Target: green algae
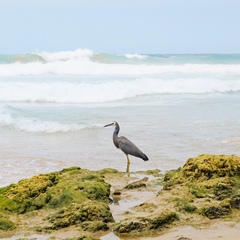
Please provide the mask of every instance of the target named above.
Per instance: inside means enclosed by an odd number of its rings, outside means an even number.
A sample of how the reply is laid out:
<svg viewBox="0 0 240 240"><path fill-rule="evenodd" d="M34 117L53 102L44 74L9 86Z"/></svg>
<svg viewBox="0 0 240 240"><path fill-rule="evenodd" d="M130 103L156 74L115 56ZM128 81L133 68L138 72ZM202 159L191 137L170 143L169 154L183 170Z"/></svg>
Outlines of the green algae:
<svg viewBox="0 0 240 240"><path fill-rule="evenodd" d="M125 186L124 189L130 190L131 189L135 189L142 188L142 187L146 188L146 184L143 182L133 182L135 183L131 183Z"/></svg>
<svg viewBox="0 0 240 240"><path fill-rule="evenodd" d="M232 210L230 202L226 201L224 201L218 204L212 205L205 205L200 211L200 213L206 216L210 219L213 219L220 218L224 216L229 215L232 213Z"/></svg>
<svg viewBox="0 0 240 240"><path fill-rule="evenodd" d="M85 231L88 231L94 233L100 231L105 231L109 230L109 226L104 222L100 221L90 222L92 221L87 221L88 222L84 222L82 225L82 229Z"/></svg>
<svg viewBox="0 0 240 240"><path fill-rule="evenodd" d="M239 195L232 197L230 201L231 207L236 209L240 210L240 193Z"/></svg>
<svg viewBox="0 0 240 240"><path fill-rule="evenodd" d="M91 237L89 236L83 236L81 237L67 238L67 240L99 240L101 239Z"/></svg>
<svg viewBox="0 0 240 240"><path fill-rule="evenodd" d="M4 218L0 216L0 230L7 230L14 229L16 226L12 221L6 218Z"/></svg>
<svg viewBox="0 0 240 240"><path fill-rule="evenodd" d="M45 207L53 208L66 206L68 204L72 202L80 203L86 199L95 200L101 200L107 202L110 194L110 184L105 183L103 179L97 176L89 175L79 168L72 168L68 169L65 169L59 172L47 174L43 174L27 179L22 180L17 184L12 184L6 187L0 189L0 210L3 210L15 213L23 213Z"/></svg>
<svg viewBox="0 0 240 240"><path fill-rule="evenodd" d="M44 227L45 231L47 229L54 229L54 230L63 228L67 227L71 225L75 225L90 221L95 222L96 220L96 223L92 223L92 227L94 225L99 225L98 222L100 221L106 225L107 227L107 223L112 222L113 222L113 218L109 208L108 204L107 204L103 202L89 201L85 201L81 204L71 204L67 207L63 208L59 211L55 213L48 216L49 223L51 223L51 225Z"/></svg>
<svg viewBox="0 0 240 240"><path fill-rule="evenodd" d="M185 177L189 178L193 178L201 180L206 180L210 179L214 177L237 176L240 176L240 157L233 155L229 156L225 155L217 155L203 154L196 158L190 158L183 167L182 172L183 172Z"/></svg>
<svg viewBox="0 0 240 240"><path fill-rule="evenodd" d="M160 213L159 212L157 216L151 217L139 217L129 221L130 220L125 220L115 224L114 228L113 229L116 234L120 235L124 234L128 234L136 236L143 235L148 235L156 231L160 231L165 227L173 222L173 221L178 220L178 217L176 213L171 211L166 210L166 211Z"/></svg>
<svg viewBox="0 0 240 240"><path fill-rule="evenodd" d="M82 236L76 237L71 238L73 237L69 238L64 238L64 240L101 240L99 238L95 238L90 236L84 236L86 235ZM51 240L51 239L54 240L59 238L51 237L48 239ZM24 240L27 240L27 238L24 238ZM18 240L20 240L19 238Z"/></svg>
<svg viewBox="0 0 240 240"><path fill-rule="evenodd" d="M191 213L197 210L197 207L193 204L191 204L191 200L190 199L185 197L186 198L182 198L176 197L171 201L175 203L175 207L179 210L177 211L185 211L189 213Z"/></svg>
<svg viewBox="0 0 240 240"><path fill-rule="evenodd" d="M157 206L155 204L151 203L143 203L139 205L138 205L132 208L138 211L139 212L155 212L153 211L157 209Z"/></svg>
<svg viewBox="0 0 240 240"><path fill-rule="evenodd" d="M21 180L16 184L12 184L3 188L0 188L0 213L4 216L10 216L23 215L29 218L37 217L36 211L41 211L42 219L42 224L39 226L35 226L35 230L39 232L64 228L74 225L78 225L86 230L93 231L108 230L108 223L113 222L113 218L109 206L110 185L104 181L104 177L102 177L102 173L98 173L93 171L84 170L78 167L71 167L60 171L47 174L41 174L28 179ZM7 230L7 228L11 228L16 224L5 218L0 218L0 225L6 227L0 227L1 230ZM88 228L86 222L91 222Z"/></svg>
<svg viewBox="0 0 240 240"><path fill-rule="evenodd" d="M46 191L53 186L57 184L57 173L51 173L49 174L35 176L30 179L26 179L22 180L17 184L12 184L6 187L0 189L0 210L8 211L14 213L23 213L27 211L41 208L48 202L48 198L46 195Z"/></svg>
<svg viewBox="0 0 240 240"><path fill-rule="evenodd" d="M163 189L170 192L178 188L180 191L185 192L185 197L183 196L177 200L175 198L176 206L180 211L184 210L187 212L196 212L205 216L211 219L220 218L224 216L232 214L232 208L239 209L240 199L239 189L240 183L240 157L233 155L228 156L226 155L217 155L203 154L195 158L190 158L183 167L176 170L172 170L165 174L164 178L165 184ZM200 201L196 199L205 199L205 201Z"/></svg>

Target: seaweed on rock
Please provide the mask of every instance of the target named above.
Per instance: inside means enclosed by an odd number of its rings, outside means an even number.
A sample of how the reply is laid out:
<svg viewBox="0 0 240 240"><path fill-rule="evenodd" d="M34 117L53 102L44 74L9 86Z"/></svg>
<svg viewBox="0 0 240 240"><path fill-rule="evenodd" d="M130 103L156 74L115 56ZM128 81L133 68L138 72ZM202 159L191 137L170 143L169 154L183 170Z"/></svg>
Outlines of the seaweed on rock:
<svg viewBox="0 0 240 240"><path fill-rule="evenodd" d="M228 156L226 155L219 155L203 154L195 158L190 158L183 167L176 170L169 171L164 178L165 184L163 190L170 191L178 188L182 193L184 188L190 200L195 204L191 204L191 209L187 208L187 211L192 209L194 211L197 209L197 204L199 210L197 212L206 216L211 219L218 218L232 214L232 208L239 209L239 197L240 175L240 157L233 155ZM203 198L208 201L198 201L199 198Z"/></svg>
<svg viewBox="0 0 240 240"><path fill-rule="evenodd" d="M115 224L114 229L113 229L116 234L128 234L135 235L135 236L140 234L145 235L143 234L147 235L152 232L161 230L163 228L167 225L178 219L177 213L169 211L164 211L153 217L139 217L135 219L131 220L125 220Z"/></svg>
<svg viewBox="0 0 240 240"><path fill-rule="evenodd" d="M20 219L29 217L31 212L37 212L31 216L38 215L37 210L40 216L43 216L40 226L34 226L37 231L53 230L56 229L65 228L72 225L79 225L81 228L81 224L85 222L93 222L87 227L86 223L83 226L85 230L96 231L108 229L108 223L113 222L112 214L108 205L110 192L110 185L103 180L105 179L96 172L81 169L78 167L70 167L59 172L55 172L47 174L41 174L28 179L21 180L16 184L12 184L3 188L0 188L0 214L4 216L0 220L0 230L6 230L15 226L15 223L5 217L15 218L11 216L22 215ZM18 225L25 224L18 221ZM99 222L103 222L102 226Z"/></svg>

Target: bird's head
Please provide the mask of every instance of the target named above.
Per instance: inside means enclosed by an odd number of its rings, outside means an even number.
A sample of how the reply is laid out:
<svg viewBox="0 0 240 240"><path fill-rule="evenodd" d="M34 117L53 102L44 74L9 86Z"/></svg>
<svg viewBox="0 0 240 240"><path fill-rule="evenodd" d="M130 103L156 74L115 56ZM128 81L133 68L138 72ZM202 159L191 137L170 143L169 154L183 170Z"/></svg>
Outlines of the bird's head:
<svg viewBox="0 0 240 240"><path fill-rule="evenodd" d="M116 123L118 122L115 121L111 122L111 123L104 126L104 127L115 126L118 124Z"/></svg>

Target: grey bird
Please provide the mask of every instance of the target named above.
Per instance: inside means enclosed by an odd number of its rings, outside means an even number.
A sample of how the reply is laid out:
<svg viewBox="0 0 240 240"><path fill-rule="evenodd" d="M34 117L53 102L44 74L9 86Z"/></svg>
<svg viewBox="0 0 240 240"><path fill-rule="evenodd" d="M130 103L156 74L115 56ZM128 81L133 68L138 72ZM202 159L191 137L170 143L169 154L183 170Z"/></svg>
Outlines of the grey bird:
<svg viewBox="0 0 240 240"><path fill-rule="evenodd" d="M113 121L113 122L104 126L105 127L111 126L115 126L115 129L113 133L113 142L116 147L121 149L126 155L127 159L127 165L126 172L129 173L130 162L128 154L142 159L145 161L148 161L148 157L134 144L128 139L126 137L122 136L119 137L118 134L120 130L120 128L119 124L115 121Z"/></svg>

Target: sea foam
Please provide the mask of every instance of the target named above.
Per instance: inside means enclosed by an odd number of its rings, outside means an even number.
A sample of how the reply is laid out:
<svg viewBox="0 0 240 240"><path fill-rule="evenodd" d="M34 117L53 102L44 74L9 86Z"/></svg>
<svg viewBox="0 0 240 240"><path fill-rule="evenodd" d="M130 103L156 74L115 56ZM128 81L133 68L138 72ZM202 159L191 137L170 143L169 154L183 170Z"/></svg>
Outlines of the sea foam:
<svg viewBox="0 0 240 240"><path fill-rule="evenodd" d="M35 133L59 133L74 132L79 131L83 129L94 127L89 125L83 124L72 124L66 123L66 124L53 121L40 120L32 117L32 118L27 117L23 115L20 115L17 117L13 115L5 110L4 111L0 109L0 126L4 126L5 128L14 129L18 131L21 131Z"/></svg>
<svg viewBox="0 0 240 240"><path fill-rule="evenodd" d="M189 79L168 79L146 78L140 78L140 79L120 81L120 80L101 82L78 82L56 81L49 82L43 81L37 82L29 82L25 81L17 82L0 82L0 101L5 102L41 102L64 103L98 103L115 101L130 98L134 98L138 96L161 94L198 94L220 92L236 92L240 91L240 86L239 81L235 80L230 81L226 81L218 79L201 78Z"/></svg>
<svg viewBox="0 0 240 240"><path fill-rule="evenodd" d="M109 64L99 63L93 62L88 59L75 60L71 60L61 61L56 61L45 63L36 62L32 63L22 64L24 63L4 64L0 65L0 76L7 76L30 75L38 75L53 74L60 75L64 74L69 75L123 75L121 76L127 75L131 76L136 75L138 76L143 75L152 75L168 73L213 73L217 74L232 73L240 73L240 69L239 65L227 65L221 64L217 65L203 64L195 64L173 65L149 65L141 64L137 65L129 64Z"/></svg>
<svg viewBox="0 0 240 240"><path fill-rule="evenodd" d="M170 56L166 58L148 55L135 54L115 55L108 55L100 53L97 53L87 49L79 49L75 51L55 52L41 52L25 55L17 55L13 58L12 62L6 61L1 62L0 67L0 76L36 75L44 75L48 74L63 75L63 74L70 75L119 75L123 76L130 75L128 76L153 75L172 73L210 73L219 74L240 73L239 64L220 64L217 62L216 64L194 63L187 61L182 61L180 56L179 59ZM5 57L2 59L10 59ZM124 61L127 59L132 61Z"/></svg>

